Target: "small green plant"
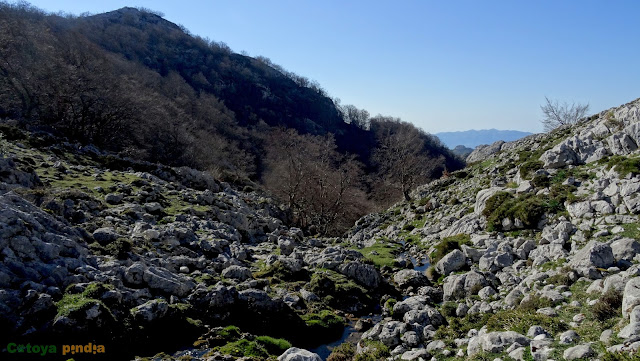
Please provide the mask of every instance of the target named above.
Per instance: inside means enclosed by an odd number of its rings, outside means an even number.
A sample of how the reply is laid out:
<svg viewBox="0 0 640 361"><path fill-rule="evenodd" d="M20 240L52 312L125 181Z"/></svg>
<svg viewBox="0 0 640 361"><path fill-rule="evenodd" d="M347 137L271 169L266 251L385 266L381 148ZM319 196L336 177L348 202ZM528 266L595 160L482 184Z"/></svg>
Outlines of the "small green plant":
<svg viewBox="0 0 640 361"><path fill-rule="evenodd" d="M621 313L622 299L622 294L618 291L612 287L604 293L601 296L595 304L592 309L593 314L595 318L599 321L604 321L608 320L617 316Z"/></svg>
<svg viewBox="0 0 640 361"><path fill-rule="evenodd" d="M542 271L554 270L563 265L568 261L564 258L560 258L554 261L549 261L544 263L539 266Z"/></svg>
<svg viewBox="0 0 640 361"><path fill-rule="evenodd" d="M506 192L498 192L487 200L487 205L483 213L487 219L487 229L490 231L502 230L502 220L506 218L513 220L518 219L522 222L525 228L535 228L539 222L542 216L545 212L545 204L543 200L530 194L526 194L517 198Z"/></svg>
<svg viewBox="0 0 640 361"><path fill-rule="evenodd" d="M334 348L331 353L327 359L327 361L351 361L355 353L356 348L353 344L349 342L345 342Z"/></svg>
<svg viewBox="0 0 640 361"><path fill-rule="evenodd" d="M531 179L532 173L544 167L544 163L540 161L536 160L530 160L523 163L520 168L520 176L524 179Z"/></svg>
<svg viewBox="0 0 640 361"><path fill-rule="evenodd" d="M435 268L434 265L430 265L426 270L425 272L427 277L430 281L440 283L441 279L441 276Z"/></svg>
<svg viewBox="0 0 640 361"><path fill-rule="evenodd" d="M409 224L404 225L402 229L405 231L409 232L415 229L415 226L413 224L409 223Z"/></svg>
<svg viewBox="0 0 640 361"><path fill-rule="evenodd" d="M217 336L224 339L228 340L232 340L237 339L241 336L241 332L239 327L232 325L230 325L225 327L221 330L217 332Z"/></svg>
<svg viewBox="0 0 640 361"><path fill-rule="evenodd" d="M456 316L457 304L456 302L450 302L452 301L448 302L445 302L442 306L441 310L442 314L446 317L454 317Z"/></svg>
<svg viewBox="0 0 640 361"><path fill-rule="evenodd" d="M5 139L3 133L0 133L0 156L4 156L6 154L8 146L8 144Z"/></svg>
<svg viewBox="0 0 640 361"><path fill-rule="evenodd" d="M376 361L383 360L390 356L390 352L388 347L379 341L363 340L364 347L366 351L362 353L357 354L353 360L354 361Z"/></svg>
<svg viewBox="0 0 640 361"><path fill-rule="evenodd" d="M618 130L622 130L624 123L621 121L616 119L613 111L609 111L607 114L606 119L606 125L610 128L616 129Z"/></svg>
<svg viewBox="0 0 640 361"><path fill-rule="evenodd" d="M105 247L106 251L113 256L120 260L124 260L128 258L128 253L132 250L133 246L131 240L123 238L118 238L117 240L112 242Z"/></svg>
<svg viewBox="0 0 640 361"><path fill-rule="evenodd" d="M450 348L455 346L454 339L466 337L467 333L472 329L479 329L484 326L491 315L490 313L475 313L473 314L467 314L464 318L452 317L448 317L447 320L448 324L440 326L437 330L434 338L444 340Z"/></svg>
<svg viewBox="0 0 640 361"><path fill-rule="evenodd" d="M547 176L543 174L538 174L533 177L533 178L531 182L532 185L537 188L546 188L550 186L551 182L551 181L548 176Z"/></svg>
<svg viewBox="0 0 640 361"><path fill-rule="evenodd" d="M393 308L394 306L397 302L397 300L393 298L390 298L386 300L384 304L384 309L386 309L389 314L389 315L393 315Z"/></svg>

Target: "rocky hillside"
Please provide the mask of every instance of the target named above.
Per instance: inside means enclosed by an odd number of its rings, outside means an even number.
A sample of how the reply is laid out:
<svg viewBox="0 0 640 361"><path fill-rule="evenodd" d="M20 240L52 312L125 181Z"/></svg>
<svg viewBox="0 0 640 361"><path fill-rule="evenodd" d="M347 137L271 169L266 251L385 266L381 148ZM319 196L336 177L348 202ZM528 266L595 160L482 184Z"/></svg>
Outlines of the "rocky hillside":
<svg viewBox="0 0 640 361"><path fill-rule="evenodd" d="M473 154L479 161L415 191L410 202L399 203L385 212L364 216L341 238L310 238L290 226L290 211L248 186L240 190L190 168L175 168L123 158L90 146L85 147L41 133L27 133L3 124L0 148L0 330L22 344L58 344L58 352L50 359L69 359L61 354L63 343L105 345L105 353L94 355L75 354L73 359L126 359L263 360L321 360L311 349L332 361L397 359L410 360L576 360L636 360L640 343L640 219L640 156L640 100L601 113L575 126L478 149ZM15 356L8 345L3 345L2 360ZM326 344L344 341L328 355Z"/></svg>
<svg viewBox="0 0 640 361"><path fill-rule="evenodd" d="M17 344L57 344L59 357L62 343L105 345L104 359L128 359L197 346L194 355L231 358L242 356L265 358L280 354L291 346L313 347L340 337L348 318L373 312L382 294L400 294L384 281L377 268L353 247L342 245L337 239L306 239L300 229L288 227L291 213L269 198L249 188L238 190L190 168L174 168L122 158L93 147L70 143L44 133L30 134L3 124L1 128L0 189L0 327L3 335L12 334ZM2 359L11 358L11 348L4 345Z"/></svg>
<svg viewBox="0 0 640 361"><path fill-rule="evenodd" d="M411 254L428 254L432 263L426 274L428 280L418 271L399 271L393 278L399 287L410 273L414 286L404 290L404 299L387 301L384 310L386 317L363 335L354 352L376 353L406 360L514 359L518 360L585 359L626 360L640 348L640 226L639 220L640 158L637 151L640 140L640 99L626 105L599 113L573 127L560 128L549 134L532 135L515 142L499 142L476 151L469 157L477 161L463 170L418 189L415 202L399 204L388 212L363 218L353 230L347 242L363 247L412 244Z"/></svg>

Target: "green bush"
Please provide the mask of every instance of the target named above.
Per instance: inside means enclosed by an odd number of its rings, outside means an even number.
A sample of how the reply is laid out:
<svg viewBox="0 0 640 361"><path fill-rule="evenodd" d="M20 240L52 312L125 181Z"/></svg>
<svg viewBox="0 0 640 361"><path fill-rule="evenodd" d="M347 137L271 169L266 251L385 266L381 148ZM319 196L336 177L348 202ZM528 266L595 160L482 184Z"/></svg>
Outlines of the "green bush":
<svg viewBox="0 0 640 361"><path fill-rule="evenodd" d="M230 325L225 327L221 330L217 332L217 336L223 339L228 340L235 340L239 338L240 338L241 334L240 328L236 326L232 325Z"/></svg>
<svg viewBox="0 0 640 361"><path fill-rule="evenodd" d="M459 234L454 236L443 238L435 247L434 251L429 255L430 263L433 265L443 258L448 253L456 249L460 249L461 245L470 245L470 236L466 234Z"/></svg>
<svg viewBox="0 0 640 361"><path fill-rule="evenodd" d="M545 308L553 306L553 304L551 300L547 298L543 298L537 295L527 299L526 301L521 302L517 309L527 311L532 311L534 312L541 308Z"/></svg>
<svg viewBox="0 0 640 361"><path fill-rule="evenodd" d="M487 219L502 206L501 205L507 201L514 199L513 195L508 192L498 192L488 198L485 204L485 207L482 213Z"/></svg>
<svg viewBox="0 0 640 361"><path fill-rule="evenodd" d="M475 313L473 314L467 314L464 318L452 317L447 317L448 324L440 326L437 330L434 338L444 340L449 346L454 347L455 345L454 340L458 338L465 338L470 329L479 329L484 326L491 315L490 313Z"/></svg>
<svg viewBox="0 0 640 361"><path fill-rule="evenodd" d="M427 277L431 282L435 282L438 281L441 276L435 268L433 264L427 268L425 272Z"/></svg>
<svg viewBox="0 0 640 361"><path fill-rule="evenodd" d="M416 228L415 227L413 224L409 223L405 225L402 228L403 230L409 232Z"/></svg>
<svg viewBox="0 0 640 361"><path fill-rule="evenodd" d="M537 186L551 186L549 194L542 196L536 196L532 194L526 194L516 198L508 192L499 192L488 198L486 204L483 214L487 219L487 229L490 231L498 231L502 230L502 220L506 218L513 220L518 219L523 223L524 228L531 229L536 228L544 213L554 214L558 214L566 211L564 204L566 201L571 202L576 201L577 197L572 193L577 189L575 186L554 184L548 183L549 179L547 179Z"/></svg>
<svg viewBox="0 0 640 361"><path fill-rule="evenodd" d="M609 288L606 292L601 295L601 296L595 304L592 309L595 318L600 321L605 321L610 319L616 317L621 314L622 298L623 298L621 293L613 288Z"/></svg>
<svg viewBox="0 0 640 361"><path fill-rule="evenodd" d="M523 163L520 168L520 176L524 179L530 179L532 173L544 167L544 163L540 161L536 160L530 160Z"/></svg>
<svg viewBox="0 0 640 361"><path fill-rule="evenodd" d="M128 253L132 250L133 246L131 240L123 238L118 238L116 241L112 242L105 247L106 251L111 255L121 260L126 260L128 257Z"/></svg>
<svg viewBox="0 0 640 361"><path fill-rule="evenodd" d="M308 275L307 271L303 270L295 273L290 270L283 265L280 261L277 261L268 267L263 270L258 271L253 274L255 278L271 278L277 280L289 281L308 280Z"/></svg>
<svg viewBox="0 0 640 361"><path fill-rule="evenodd" d="M531 182L534 187L539 188L548 188L551 183L550 178L547 176L543 174L539 174L534 176Z"/></svg>
<svg viewBox="0 0 640 361"><path fill-rule="evenodd" d="M397 300L393 298L389 298L389 299L385 301L384 305L384 309L385 309L388 311L389 315L393 315L393 308L394 306L397 302Z"/></svg>
<svg viewBox="0 0 640 361"><path fill-rule="evenodd" d="M562 272L548 278L546 281L549 284L570 286L572 282L569 276L566 272Z"/></svg>
<svg viewBox="0 0 640 361"><path fill-rule="evenodd" d="M356 355L353 361L376 361L383 360L390 356L389 348L380 341L363 340L364 347L368 350L367 351Z"/></svg>
<svg viewBox="0 0 640 361"><path fill-rule="evenodd" d="M455 317L458 304L455 302L450 302L452 301L448 302L445 302L442 306L441 311L444 317Z"/></svg>
<svg viewBox="0 0 640 361"><path fill-rule="evenodd" d="M333 349L331 353L327 359L327 361L350 361L354 355L356 350L354 344L346 342L338 346Z"/></svg>
<svg viewBox="0 0 640 361"><path fill-rule="evenodd" d="M546 209L544 201L538 197L528 194L515 198L509 194L507 196L502 191L487 199L487 206L483 212L487 219L487 229L490 231L502 230L502 220L506 218L513 220L518 219L522 222L525 228L536 228Z"/></svg>

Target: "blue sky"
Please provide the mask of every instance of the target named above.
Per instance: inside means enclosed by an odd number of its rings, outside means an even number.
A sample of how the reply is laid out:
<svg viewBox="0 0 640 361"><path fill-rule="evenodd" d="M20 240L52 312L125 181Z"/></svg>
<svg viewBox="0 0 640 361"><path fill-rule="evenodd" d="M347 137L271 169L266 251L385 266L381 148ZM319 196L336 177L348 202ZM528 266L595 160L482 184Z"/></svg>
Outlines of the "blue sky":
<svg viewBox="0 0 640 361"><path fill-rule="evenodd" d="M225 1L103 0L99 2L60 0L33 0L30 4L50 12L61 11L74 14L106 12L125 6L140 6L163 12L167 20L183 25L192 33L226 43L236 52L246 51L251 56L265 56L286 69L319 82L331 96L375 114L398 116L430 132L496 128L540 132L541 105L545 96L562 101L589 103L593 113L640 98L640 21L640 1L567 0L509 1L443 1L372 1L239 0Z"/></svg>

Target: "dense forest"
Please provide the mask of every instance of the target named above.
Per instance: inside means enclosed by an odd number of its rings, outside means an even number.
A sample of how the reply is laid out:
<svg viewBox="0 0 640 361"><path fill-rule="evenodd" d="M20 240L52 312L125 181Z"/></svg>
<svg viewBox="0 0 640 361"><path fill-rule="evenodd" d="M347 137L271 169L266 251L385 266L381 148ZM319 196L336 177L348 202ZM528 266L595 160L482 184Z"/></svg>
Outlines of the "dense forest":
<svg viewBox="0 0 640 361"><path fill-rule="evenodd" d="M225 44L198 37L149 10L126 8L99 15L78 17L47 14L25 3L15 4L0 3L0 119L34 131L46 131L82 144L92 144L137 159L177 166L187 166L211 172L221 180L264 189L276 196L292 210L295 223L312 233L338 234L364 213L387 206L403 197L409 199L412 188L463 166L463 162L453 154L435 137L398 118L380 115L371 117L367 111L331 98L318 83L287 71L264 57L254 58L234 53Z"/></svg>

